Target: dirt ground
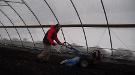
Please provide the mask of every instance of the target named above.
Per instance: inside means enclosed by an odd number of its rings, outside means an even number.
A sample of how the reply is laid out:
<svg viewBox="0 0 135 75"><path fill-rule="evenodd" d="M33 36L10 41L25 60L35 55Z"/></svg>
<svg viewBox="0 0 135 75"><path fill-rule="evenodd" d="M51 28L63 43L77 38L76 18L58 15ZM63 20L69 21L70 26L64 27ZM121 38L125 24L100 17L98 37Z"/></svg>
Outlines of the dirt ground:
<svg viewBox="0 0 135 75"><path fill-rule="evenodd" d="M41 61L36 58L36 54L32 53L28 51L22 51L17 49L1 48L0 49L0 75L31 75L134 75L135 71L135 66L131 65L122 64L106 63L102 63L94 65L91 65L87 68L83 68L76 66L71 67L63 65L61 65L57 63L55 63L57 59L61 59L57 57L53 57L51 58L56 58L56 60L51 60L51 62L45 62Z"/></svg>

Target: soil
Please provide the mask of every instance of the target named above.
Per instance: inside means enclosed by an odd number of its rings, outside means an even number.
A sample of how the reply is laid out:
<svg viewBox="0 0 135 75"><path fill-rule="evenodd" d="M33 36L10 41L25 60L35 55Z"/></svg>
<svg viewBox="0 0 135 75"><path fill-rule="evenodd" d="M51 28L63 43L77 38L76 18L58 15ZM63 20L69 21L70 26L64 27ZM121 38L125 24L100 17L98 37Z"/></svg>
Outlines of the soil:
<svg viewBox="0 0 135 75"><path fill-rule="evenodd" d="M36 58L37 54L27 50L14 49L1 47L0 50L0 75L32 75L134 75L135 71L135 66L132 65L122 64L109 63L105 62L103 63L90 65L90 66L86 68L82 68L78 66L72 66L60 65L57 60L62 59L56 56L53 56L50 58L56 58L54 60L52 59L51 60L50 62L40 61L37 57Z"/></svg>

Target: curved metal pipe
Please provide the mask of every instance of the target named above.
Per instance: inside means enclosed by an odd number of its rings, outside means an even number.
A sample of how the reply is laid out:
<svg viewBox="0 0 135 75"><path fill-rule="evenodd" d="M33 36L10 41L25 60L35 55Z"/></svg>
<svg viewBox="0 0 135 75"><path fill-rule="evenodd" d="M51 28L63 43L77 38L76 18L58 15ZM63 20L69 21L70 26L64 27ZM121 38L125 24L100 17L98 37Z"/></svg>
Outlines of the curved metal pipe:
<svg viewBox="0 0 135 75"><path fill-rule="evenodd" d="M24 0L21 0L27 7L33 15L39 24L41 26L42 26L38 18L32 10ZM43 28L44 27L41 27L43 32L44 32L45 35L45 32Z"/></svg>
<svg viewBox="0 0 135 75"><path fill-rule="evenodd" d="M11 42L11 45L12 43L13 45L12 40L10 36L8 30L7 32L7 28L4 28ZM3 26L5 26L1 21L0 22L2 25Z"/></svg>
<svg viewBox="0 0 135 75"><path fill-rule="evenodd" d="M50 10L54 16L58 24L60 24L59 20L58 19L50 6L46 0L43 1L47 4L47 5ZM65 43L66 41L66 39L64 35L63 29L61 28L62 33Z"/></svg>
<svg viewBox="0 0 135 75"><path fill-rule="evenodd" d="M3 12L0 8L0 10L9 20L12 24L14 26L15 26L11 19L4 13L4 10ZM24 46L20 35L16 27L15 28L15 29L20 39L22 46Z"/></svg>
<svg viewBox="0 0 135 75"><path fill-rule="evenodd" d="M7 5L0 5L1 6L9 6Z"/></svg>
<svg viewBox="0 0 135 75"><path fill-rule="evenodd" d="M1 37L1 33L0 36L1 42L5 43L3 41L2 35Z"/></svg>
<svg viewBox="0 0 135 75"><path fill-rule="evenodd" d="M21 2L12 1L0 0L6 2L15 3L24 4Z"/></svg>
<svg viewBox="0 0 135 75"><path fill-rule="evenodd" d="M23 19L17 11L7 2L4 3L8 3L7 4L12 10L13 8L13 10L18 16L22 21L26 27L27 25ZM30 31L28 27L27 29L31 37L32 41L34 45L35 48L35 45L34 40Z"/></svg>
<svg viewBox="0 0 135 75"><path fill-rule="evenodd" d="M2 41L2 37L0 33L0 37Z"/></svg>
<svg viewBox="0 0 135 75"><path fill-rule="evenodd" d="M86 34L82 23L81 19L77 10L72 0L70 0L71 3L76 13L81 24L84 35L86 43L87 49L87 53L88 51L88 46Z"/></svg>
<svg viewBox="0 0 135 75"><path fill-rule="evenodd" d="M105 8L102 0L101 0L101 4L105 15L105 19L106 19L108 31L110 39L110 42L112 53L113 56L113 53L112 40L111 33L108 20Z"/></svg>

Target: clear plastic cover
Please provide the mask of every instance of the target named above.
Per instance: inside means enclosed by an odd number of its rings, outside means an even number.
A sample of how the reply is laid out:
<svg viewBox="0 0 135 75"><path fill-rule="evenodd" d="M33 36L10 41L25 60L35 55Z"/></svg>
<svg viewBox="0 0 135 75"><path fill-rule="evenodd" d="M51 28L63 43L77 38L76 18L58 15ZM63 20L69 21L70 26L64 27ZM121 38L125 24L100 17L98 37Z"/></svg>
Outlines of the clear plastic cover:
<svg viewBox="0 0 135 75"><path fill-rule="evenodd" d="M1 43L14 44L14 45L19 45L24 47L38 47L38 48L43 48L43 43L42 43L43 37L45 36L44 32L46 33L49 28L48 27L44 27L49 25L54 25L57 24L59 22L63 26L73 25L71 27L62 27L62 31L61 31L58 34L59 39L63 42L66 40L69 44L78 45L86 47L86 40L87 40L88 47L98 46L103 48L111 48L111 45L110 45L110 37L109 37L109 33L107 27L89 27L90 25L106 25L107 22L106 22L105 14L100 0L72 0L72 2L71 2L71 0L4 0L0 1L0 41ZM134 4L135 3L135 0L103 0L104 5L108 21L109 24L113 24L117 26L117 25L122 25L124 27L125 24L128 27L128 26L132 26L135 27L135 5ZM135 28L125 28L120 27L120 28L110 28L110 31L111 31L112 47L116 49L119 48L134 50L135 48L135 41L134 41L135 35L134 36ZM83 32L80 21L82 22L82 25L85 25L88 26L88 27L84 27L84 32ZM72 27L77 25L80 25L80 27ZM84 32L86 33L86 39L85 38ZM44 26L42 30L42 26ZM79 20L79 17L80 17L80 20ZM17 29L15 29L17 27ZM45 31L43 32L43 30ZM2 42L3 40L4 42ZM19 42L17 42L18 40ZM13 27L16 26L16 27ZM73 4L72 3L73 2ZM7 30L7 32L6 31Z"/></svg>

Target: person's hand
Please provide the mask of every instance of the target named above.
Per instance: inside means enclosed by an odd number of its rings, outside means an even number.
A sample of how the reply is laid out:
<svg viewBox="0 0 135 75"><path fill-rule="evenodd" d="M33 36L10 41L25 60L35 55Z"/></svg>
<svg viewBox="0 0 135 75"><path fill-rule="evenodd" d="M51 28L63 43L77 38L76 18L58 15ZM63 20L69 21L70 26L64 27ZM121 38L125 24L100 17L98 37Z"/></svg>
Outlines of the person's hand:
<svg viewBox="0 0 135 75"><path fill-rule="evenodd" d="M62 45L65 46L66 46L66 42L63 42Z"/></svg>
<svg viewBox="0 0 135 75"><path fill-rule="evenodd" d="M64 43L60 43L58 44L64 46Z"/></svg>

